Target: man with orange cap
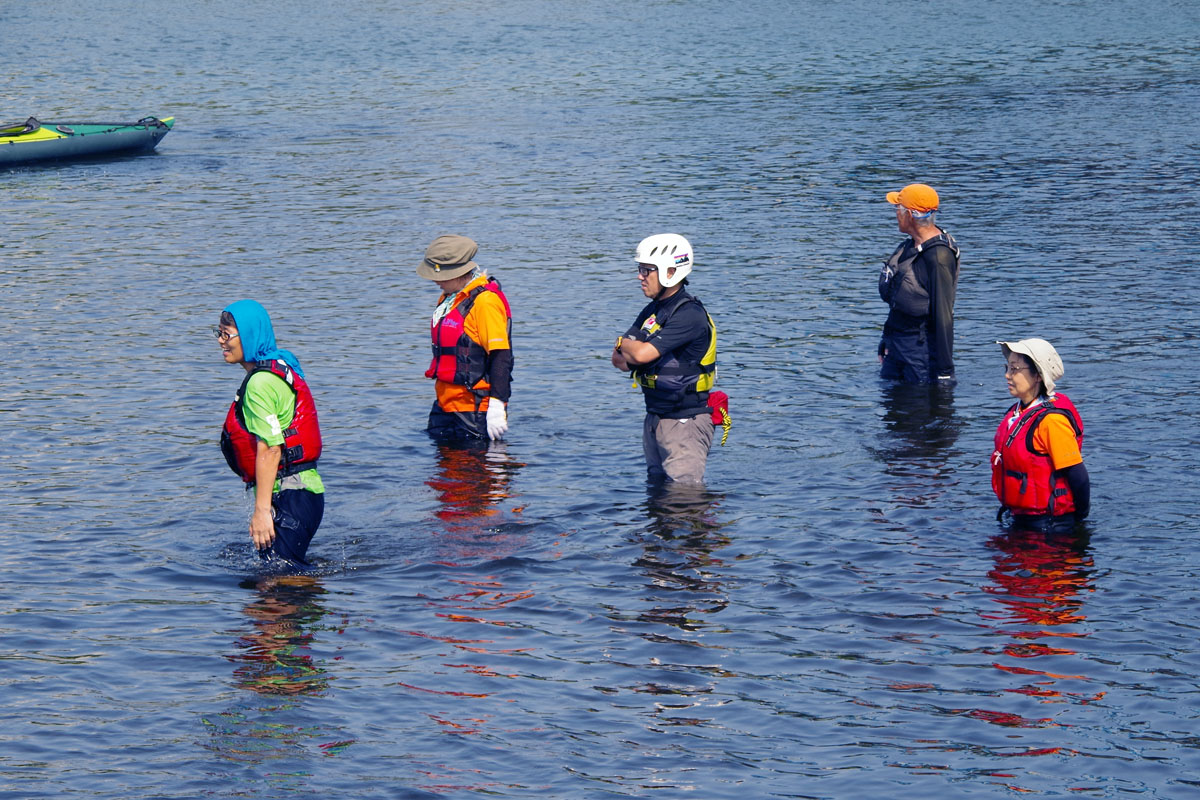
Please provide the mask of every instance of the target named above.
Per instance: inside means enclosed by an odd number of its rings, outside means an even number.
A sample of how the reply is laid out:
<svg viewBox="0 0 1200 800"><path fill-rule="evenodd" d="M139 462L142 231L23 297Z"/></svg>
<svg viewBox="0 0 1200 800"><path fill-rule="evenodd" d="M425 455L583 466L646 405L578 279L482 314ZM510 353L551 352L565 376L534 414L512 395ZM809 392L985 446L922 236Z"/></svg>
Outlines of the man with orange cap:
<svg viewBox="0 0 1200 800"><path fill-rule="evenodd" d="M881 377L911 383L954 382L953 356L953 312L959 268L959 249L953 237L937 225L935 219L940 201L935 190L926 184L910 184L899 191L888 192L885 199L894 206L899 231L908 236L884 263L879 276L879 294L890 307L878 350L881 366Z"/></svg>

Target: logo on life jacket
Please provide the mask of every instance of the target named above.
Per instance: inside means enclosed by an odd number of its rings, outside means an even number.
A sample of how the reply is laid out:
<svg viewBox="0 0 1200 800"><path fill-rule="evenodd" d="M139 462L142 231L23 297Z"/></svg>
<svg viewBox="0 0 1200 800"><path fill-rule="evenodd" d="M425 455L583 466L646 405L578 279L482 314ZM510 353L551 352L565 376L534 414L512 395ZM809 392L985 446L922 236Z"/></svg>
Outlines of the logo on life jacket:
<svg viewBox="0 0 1200 800"><path fill-rule="evenodd" d="M662 309L648 317L643 323L641 328L649 337L661 329L678 309L687 303L694 302L703 310L708 323L710 344L698 363L686 364L673 353L667 353L651 364L633 370L634 385L656 393L682 396L687 393L706 393L716 384L717 333L714 321L697 298L689 296L664 313ZM662 323L657 318L658 314L664 314Z"/></svg>

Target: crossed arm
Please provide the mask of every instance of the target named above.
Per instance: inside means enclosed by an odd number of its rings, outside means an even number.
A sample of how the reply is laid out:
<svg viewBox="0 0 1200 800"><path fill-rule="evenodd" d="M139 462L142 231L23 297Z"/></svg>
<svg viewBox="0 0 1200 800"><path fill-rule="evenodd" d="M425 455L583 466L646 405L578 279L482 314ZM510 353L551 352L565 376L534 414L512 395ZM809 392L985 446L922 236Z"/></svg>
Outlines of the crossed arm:
<svg viewBox="0 0 1200 800"><path fill-rule="evenodd" d="M611 359L613 366L624 372L628 372L635 367L649 364L661 357L661 352L652 344L627 337L622 337L618 346L614 348Z"/></svg>

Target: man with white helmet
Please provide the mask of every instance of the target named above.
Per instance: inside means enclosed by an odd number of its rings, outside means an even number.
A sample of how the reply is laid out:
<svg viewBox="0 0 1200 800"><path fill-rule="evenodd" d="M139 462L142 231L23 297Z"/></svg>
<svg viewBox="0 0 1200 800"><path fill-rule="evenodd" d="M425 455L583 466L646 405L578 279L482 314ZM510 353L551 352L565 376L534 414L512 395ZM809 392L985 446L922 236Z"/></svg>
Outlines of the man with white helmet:
<svg viewBox="0 0 1200 800"><path fill-rule="evenodd" d="M636 258L642 292L650 300L624 335L618 337L611 358L613 365L624 372L632 372L635 384L643 390L647 411L643 429L643 446L651 479L690 483L702 482L713 433L712 410L708 407L709 391L716 382L716 328L701 302L686 291L687 277L694 266L694 254L688 240L677 234L661 234L646 238L637 247Z"/></svg>

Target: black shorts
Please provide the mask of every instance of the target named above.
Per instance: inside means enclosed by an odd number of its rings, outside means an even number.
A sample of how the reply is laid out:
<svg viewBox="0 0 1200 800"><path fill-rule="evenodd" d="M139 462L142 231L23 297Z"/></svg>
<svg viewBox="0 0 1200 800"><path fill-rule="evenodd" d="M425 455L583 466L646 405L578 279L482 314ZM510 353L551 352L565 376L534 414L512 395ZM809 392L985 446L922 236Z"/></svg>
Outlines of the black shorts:
<svg viewBox="0 0 1200 800"><path fill-rule="evenodd" d="M1076 516L1072 513L1056 516L1046 515L1013 515L1011 529L1015 531L1028 531L1051 534L1068 534L1074 531L1077 523Z"/></svg>
<svg viewBox="0 0 1200 800"><path fill-rule="evenodd" d="M486 412L446 412L435 401L430 412L426 432L436 440L448 441L475 440L487 440Z"/></svg>
<svg viewBox="0 0 1200 800"><path fill-rule="evenodd" d="M307 549L323 518L324 504L324 495L301 489L287 489L274 494L272 498L272 509L275 531L275 538L270 548L259 553L265 557L275 555L301 567L311 567L306 558Z"/></svg>

